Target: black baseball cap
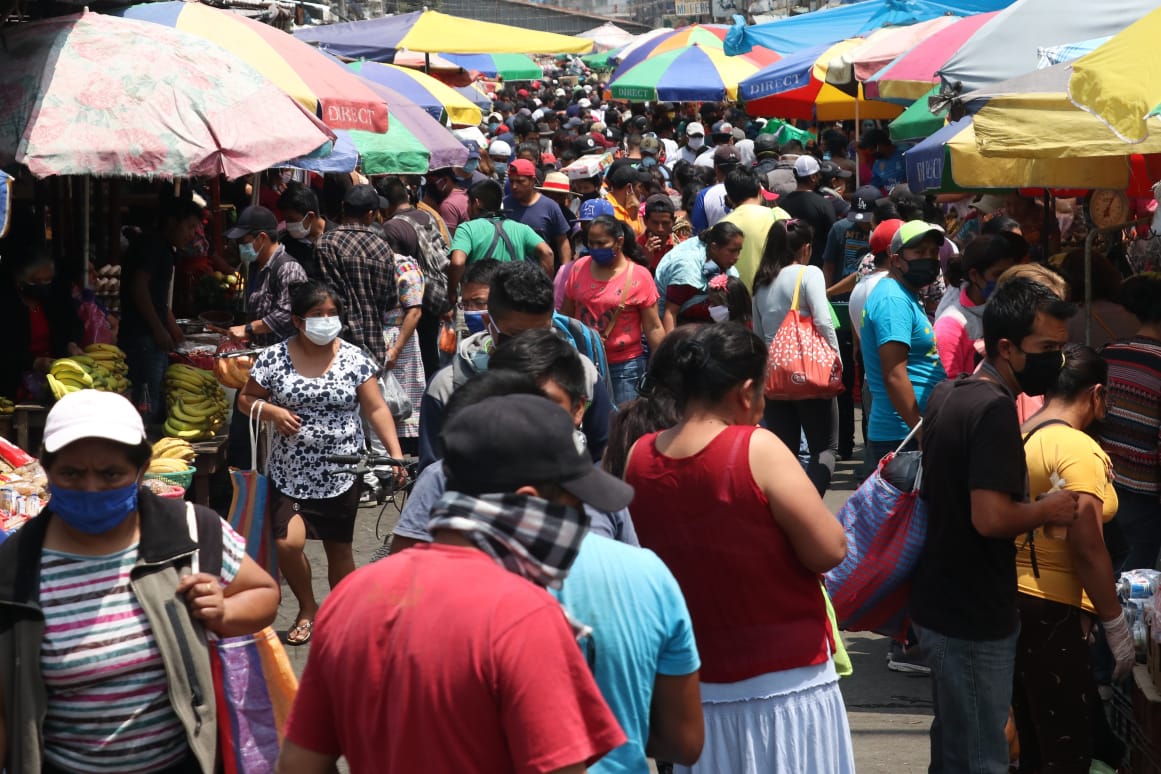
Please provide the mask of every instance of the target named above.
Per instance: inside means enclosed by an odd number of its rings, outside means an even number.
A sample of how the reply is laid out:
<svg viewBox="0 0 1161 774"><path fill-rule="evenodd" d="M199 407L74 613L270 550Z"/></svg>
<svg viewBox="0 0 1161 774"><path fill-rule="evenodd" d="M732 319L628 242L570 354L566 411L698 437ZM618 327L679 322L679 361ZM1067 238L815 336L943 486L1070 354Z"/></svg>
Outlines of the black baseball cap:
<svg viewBox="0 0 1161 774"><path fill-rule="evenodd" d="M384 197L380 196L373 186L369 184L354 185L347 191L343 199L343 204L345 211L353 213L363 213L378 209L387 209L390 205Z"/></svg>
<svg viewBox="0 0 1161 774"><path fill-rule="evenodd" d="M512 492L525 485L555 484L597 510L611 512L626 508L633 499L634 490L631 486L593 465L583 439L568 413L546 398L524 394L489 398L462 410L449 420L442 433L447 490L472 495Z"/></svg>
<svg viewBox="0 0 1161 774"><path fill-rule="evenodd" d="M234 226L225 233L225 237L229 239L238 239L252 233L261 231L269 232L278 230L278 219L269 208L258 205L252 205L243 210Z"/></svg>
<svg viewBox="0 0 1161 774"><path fill-rule="evenodd" d="M735 165L740 162L740 155L737 149L732 145L720 145L713 151L713 161L715 166L720 167L725 167Z"/></svg>
<svg viewBox="0 0 1161 774"><path fill-rule="evenodd" d="M853 196L849 216L854 222L869 222L876 204L882 197L881 190L873 186L863 186L856 190Z"/></svg>

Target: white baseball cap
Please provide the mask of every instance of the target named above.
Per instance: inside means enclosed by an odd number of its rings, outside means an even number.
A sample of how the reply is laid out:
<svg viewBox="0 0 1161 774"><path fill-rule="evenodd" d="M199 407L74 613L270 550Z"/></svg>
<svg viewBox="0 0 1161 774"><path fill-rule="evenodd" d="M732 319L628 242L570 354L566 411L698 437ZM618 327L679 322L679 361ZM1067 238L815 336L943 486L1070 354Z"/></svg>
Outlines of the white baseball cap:
<svg viewBox="0 0 1161 774"><path fill-rule="evenodd" d="M577 103L580 108L587 108L591 107L591 101L586 98L581 98Z"/></svg>
<svg viewBox="0 0 1161 774"><path fill-rule="evenodd" d="M142 418L129 400L119 394L88 389L66 394L55 404L46 417L43 438L45 452L53 453L78 440L89 438L105 439L130 446L135 446L144 442L146 437Z"/></svg>
<svg viewBox="0 0 1161 774"><path fill-rule="evenodd" d="M794 164L795 175L800 178L804 178L819 173L821 169L819 161L814 157L810 155L802 155L797 157Z"/></svg>
<svg viewBox="0 0 1161 774"><path fill-rule="evenodd" d="M699 135L705 136L705 130L703 124L695 121L688 124L685 131L688 136Z"/></svg>
<svg viewBox="0 0 1161 774"><path fill-rule="evenodd" d="M506 141L500 140L495 140L488 146L488 152L490 156L503 158L506 162L512 153L511 146Z"/></svg>

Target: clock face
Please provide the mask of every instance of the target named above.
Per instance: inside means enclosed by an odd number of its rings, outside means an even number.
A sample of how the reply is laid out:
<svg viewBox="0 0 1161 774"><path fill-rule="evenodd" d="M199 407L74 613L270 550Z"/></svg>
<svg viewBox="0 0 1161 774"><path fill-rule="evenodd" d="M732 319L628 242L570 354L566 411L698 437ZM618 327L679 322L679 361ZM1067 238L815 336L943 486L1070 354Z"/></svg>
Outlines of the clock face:
<svg viewBox="0 0 1161 774"><path fill-rule="evenodd" d="M1088 212L1090 221L1098 228L1113 226L1127 222L1130 218L1130 203L1127 194L1123 191L1107 189L1099 189L1091 192L1088 203Z"/></svg>

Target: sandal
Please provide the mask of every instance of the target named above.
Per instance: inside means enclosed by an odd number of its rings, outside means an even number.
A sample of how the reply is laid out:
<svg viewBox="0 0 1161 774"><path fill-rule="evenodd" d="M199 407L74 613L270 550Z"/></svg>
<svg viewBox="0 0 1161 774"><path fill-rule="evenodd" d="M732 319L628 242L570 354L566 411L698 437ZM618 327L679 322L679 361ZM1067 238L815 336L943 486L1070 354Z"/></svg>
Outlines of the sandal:
<svg viewBox="0 0 1161 774"><path fill-rule="evenodd" d="M309 620L297 622L288 632L286 639L286 644L293 646L298 646L306 644L310 641L312 635L313 621Z"/></svg>

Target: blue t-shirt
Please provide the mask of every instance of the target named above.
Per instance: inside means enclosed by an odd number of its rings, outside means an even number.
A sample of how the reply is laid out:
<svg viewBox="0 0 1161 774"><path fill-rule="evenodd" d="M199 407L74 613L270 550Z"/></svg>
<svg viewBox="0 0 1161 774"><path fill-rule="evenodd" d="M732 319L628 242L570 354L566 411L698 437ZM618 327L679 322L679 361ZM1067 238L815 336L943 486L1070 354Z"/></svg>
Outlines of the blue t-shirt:
<svg viewBox="0 0 1161 774"><path fill-rule="evenodd" d="M415 482L392 534L430 543L431 537L427 527L431 510L446 491L446 476L442 464L438 461L423 469ZM623 509L613 513L604 513L585 505L590 518L590 533L597 534L634 546L640 546L628 509Z"/></svg>
<svg viewBox="0 0 1161 774"><path fill-rule="evenodd" d="M531 228L555 250L557 237L569 234L570 227L560 206L555 201L544 195L540 195L531 205L522 205L512 196L504 197L503 210L505 217L519 222Z"/></svg>
<svg viewBox="0 0 1161 774"><path fill-rule="evenodd" d="M871 185L888 192L897 184L907 182L907 177L904 153L907 148L897 145L892 156L886 159L879 159L873 162L872 169Z"/></svg>
<svg viewBox="0 0 1161 774"><path fill-rule="evenodd" d="M933 326L919 303L917 296L892 277L884 277L873 289L863 309L861 335L867 384L872 394L872 407L868 425L868 438L877 442L903 440L910 430L892 404L886 390L878 350L884 343L897 342L908 345L907 372L914 389L920 412L924 410L928 397L936 385L947 378L937 353Z"/></svg>
<svg viewBox="0 0 1161 774"><path fill-rule="evenodd" d="M584 540L576 560L561 590L552 592L576 619L593 627L591 641L580 642L601 693L629 739L625 744L613 750L587 770L601 774L635 774L649 770L644 749L648 740L651 703L656 675L682 676L701 669L690 616L678 583L663 562L651 550L631 547L591 533Z"/></svg>

